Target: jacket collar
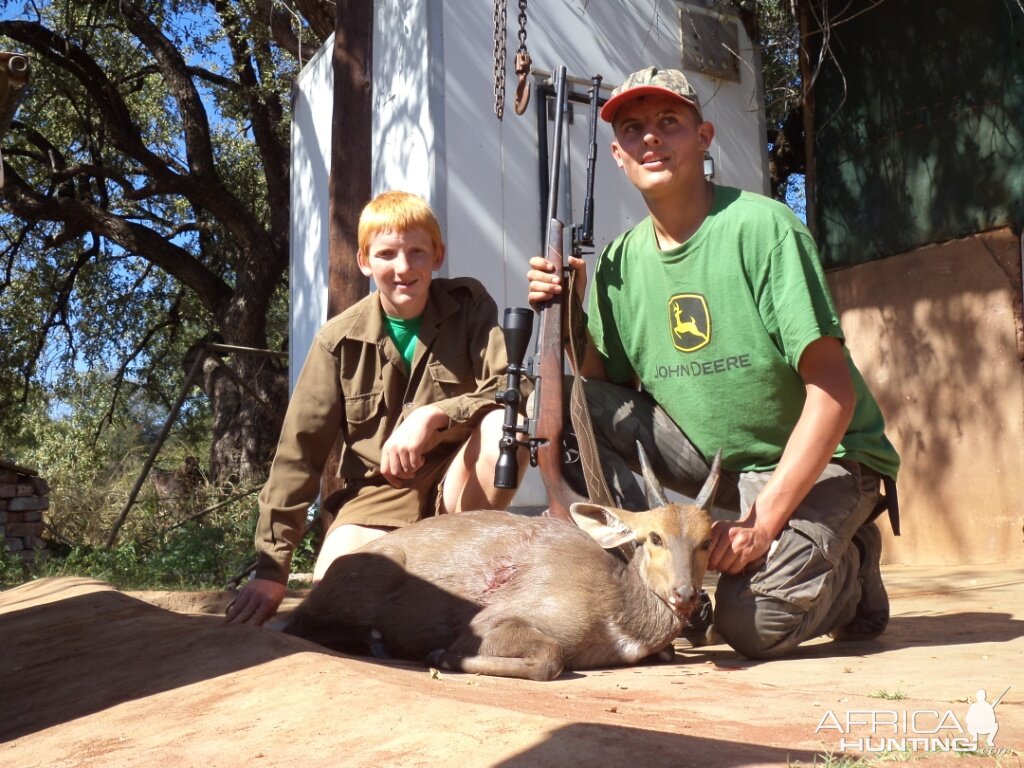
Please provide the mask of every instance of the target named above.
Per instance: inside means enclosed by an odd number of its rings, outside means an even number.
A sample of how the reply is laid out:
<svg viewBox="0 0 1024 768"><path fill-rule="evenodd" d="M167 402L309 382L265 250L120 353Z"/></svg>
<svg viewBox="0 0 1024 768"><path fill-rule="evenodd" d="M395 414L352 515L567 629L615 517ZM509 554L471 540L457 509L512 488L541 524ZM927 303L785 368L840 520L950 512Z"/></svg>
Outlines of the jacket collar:
<svg viewBox="0 0 1024 768"><path fill-rule="evenodd" d="M451 296L445 286L445 281L436 278L431 282L429 297L423 313L419 334L423 347L430 348L437 336L440 328L449 317L458 311L459 305Z"/></svg>
<svg viewBox="0 0 1024 768"><path fill-rule="evenodd" d="M389 338L385 327L379 292L375 290L354 306L352 320L346 334L351 339L380 346L386 350L385 341ZM427 302L423 312L419 335L423 349L431 347L446 319L458 312L459 304L451 296L445 286L446 281L442 278L434 278L431 283Z"/></svg>

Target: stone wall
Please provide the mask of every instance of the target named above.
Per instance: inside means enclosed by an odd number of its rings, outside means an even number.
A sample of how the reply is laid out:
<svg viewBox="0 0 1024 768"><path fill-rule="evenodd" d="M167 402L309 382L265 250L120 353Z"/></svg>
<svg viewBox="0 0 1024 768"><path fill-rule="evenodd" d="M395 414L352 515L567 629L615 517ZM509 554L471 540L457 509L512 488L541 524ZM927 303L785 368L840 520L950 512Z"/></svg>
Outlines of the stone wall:
<svg viewBox="0 0 1024 768"><path fill-rule="evenodd" d="M49 487L36 471L0 459L0 540L4 541L6 550L26 560L33 559L37 550L46 546L42 536L43 529L42 514L49 506Z"/></svg>

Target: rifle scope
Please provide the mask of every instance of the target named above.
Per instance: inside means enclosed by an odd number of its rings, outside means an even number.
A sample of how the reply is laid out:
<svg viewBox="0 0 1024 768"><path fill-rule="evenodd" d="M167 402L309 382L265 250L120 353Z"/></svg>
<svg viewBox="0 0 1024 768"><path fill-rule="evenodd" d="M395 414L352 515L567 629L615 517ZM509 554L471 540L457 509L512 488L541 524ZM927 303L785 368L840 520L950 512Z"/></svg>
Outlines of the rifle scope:
<svg viewBox="0 0 1024 768"><path fill-rule="evenodd" d="M499 456L495 469L494 487L504 489L514 489L518 486L519 468L517 452L521 444L517 436L518 431L519 407L522 401L521 377L527 371L523 363L533 329L533 309L521 307L510 307L505 309L503 319L503 332L508 360L506 390L496 393L496 400L504 405L504 419L499 446Z"/></svg>

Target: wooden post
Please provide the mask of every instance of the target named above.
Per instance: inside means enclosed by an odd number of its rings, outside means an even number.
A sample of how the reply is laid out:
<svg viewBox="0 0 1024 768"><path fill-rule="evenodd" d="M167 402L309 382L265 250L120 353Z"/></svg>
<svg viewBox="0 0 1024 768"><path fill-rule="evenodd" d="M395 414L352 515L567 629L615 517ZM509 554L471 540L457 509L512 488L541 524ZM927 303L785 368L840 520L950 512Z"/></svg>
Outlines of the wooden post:
<svg viewBox="0 0 1024 768"><path fill-rule="evenodd" d="M808 227L813 235L817 238L818 226L816 207L816 175L814 145L815 141L815 116L814 79L817 74L816 64L822 43L822 30L816 25L809 4L814 0L801 0L798 9L799 37L800 41L799 54L799 66L801 75L803 96L803 117L805 140L805 185L806 219ZM824 12L819 3L818 13Z"/></svg>
<svg viewBox="0 0 1024 768"><path fill-rule="evenodd" d="M359 271L357 261L357 233L359 214L370 198L372 187L372 98L373 0L337 0L333 64L334 89L329 187L329 239L327 317L333 317L366 296L369 288L368 279ZM325 499L339 487L336 477L339 455L337 445L329 458L322 477L321 499ZM330 515L321 514L324 534L331 523Z"/></svg>
<svg viewBox="0 0 1024 768"><path fill-rule="evenodd" d="M371 194L372 147L371 142L372 108L372 64L373 0L338 0L333 58L334 92L331 149L331 170L329 179L330 213L328 286L328 318L333 317L365 296L368 290L368 279L359 271L356 259L358 218L363 206L368 202Z"/></svg>

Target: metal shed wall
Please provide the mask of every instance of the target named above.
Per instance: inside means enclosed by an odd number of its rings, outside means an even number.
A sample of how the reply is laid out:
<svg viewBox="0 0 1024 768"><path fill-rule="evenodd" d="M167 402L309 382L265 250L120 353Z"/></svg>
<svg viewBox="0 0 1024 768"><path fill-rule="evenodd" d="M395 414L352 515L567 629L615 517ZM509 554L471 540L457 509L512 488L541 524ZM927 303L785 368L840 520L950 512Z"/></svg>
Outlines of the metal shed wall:
<svg viewBox="0 0 1024 768"><path fill-rule="evenodd" d="M501 307L526 304L526 271L529 257L541 251L541 234L536 97L525 115L517 118L512 109L517 22L509 3L507 84L509 98L502 122L494 118L493 3L477 0L455 3L436 0L407 0L374 5L373 190L402 189L423 195L434 206L446 238L449 253L441 274L473 276L481 280ZM766 192L766 149L759 65L741 22L706 0L624 0L616 3L540 0L529 3L528 44L535 69L549 71L564 63L571 78L603 75L607 93L631 72L649 64L686 69L701 100L705 117L717 125L712 151L719 183ZM303 71L296 85L292 139L291 318L290 349L293 385L317 327L326 320L327 224L333 75L329 41ZM599 124L595 245L598 249L647 214L643 201L611 159L609 126ZM567 132L572 154L571 173L561 181L573 190L571 202L577 224L582 210L589 119L578 106ZM702 52L691 31L726 26L738 41L738 56L727 76L719 77L699 70L722 59ZM525 506L545 503L538 475L531 471L514 503Z"/></svg>

